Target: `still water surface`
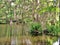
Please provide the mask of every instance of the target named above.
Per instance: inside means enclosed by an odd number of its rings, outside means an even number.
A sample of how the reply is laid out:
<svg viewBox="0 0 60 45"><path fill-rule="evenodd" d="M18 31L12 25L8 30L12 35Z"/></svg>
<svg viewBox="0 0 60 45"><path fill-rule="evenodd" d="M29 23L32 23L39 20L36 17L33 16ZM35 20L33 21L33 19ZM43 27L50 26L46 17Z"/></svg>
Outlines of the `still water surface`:
<svg viewBox="0 0 60 45"><path fill-rule="evenodd" d="M0 44L3 45L59 45L59 39L57 37L47 36L40 36L34 37L30 36L28 32L27 32L29 29L30 28L25 25L23 27L25 28L23 29L21 24L17 25L14 25L14 23L11 27L9 24L0 24ZM23 37L22 32L22 28L25 35ZM12 37L13 37L13 38L12 39ZM58 40L58 41L57 42L57 40Z"/></svg>

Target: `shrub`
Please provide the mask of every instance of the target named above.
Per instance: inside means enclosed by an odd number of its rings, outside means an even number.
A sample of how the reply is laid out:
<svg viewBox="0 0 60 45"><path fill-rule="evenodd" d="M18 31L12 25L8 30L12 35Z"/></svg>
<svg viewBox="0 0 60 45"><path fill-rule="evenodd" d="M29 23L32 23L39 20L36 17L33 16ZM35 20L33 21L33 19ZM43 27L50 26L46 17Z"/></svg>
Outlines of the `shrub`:
<svg viewBox="0 0 60 45"><path fill-rule="evenodd" d="M30 34L34 36L36 36L40 35L42 31L41 24L36 22L33 22L30 27Z"/></svg>
<svg viewBox="0 0 60 45"><path fill-rule="evenodd" d="M47 23L47 28L50 34L57 36L58 36L58 32L60 32L59 30L59 26L58 25L60 24L56 23L55 25L48 25Z"/></svg>

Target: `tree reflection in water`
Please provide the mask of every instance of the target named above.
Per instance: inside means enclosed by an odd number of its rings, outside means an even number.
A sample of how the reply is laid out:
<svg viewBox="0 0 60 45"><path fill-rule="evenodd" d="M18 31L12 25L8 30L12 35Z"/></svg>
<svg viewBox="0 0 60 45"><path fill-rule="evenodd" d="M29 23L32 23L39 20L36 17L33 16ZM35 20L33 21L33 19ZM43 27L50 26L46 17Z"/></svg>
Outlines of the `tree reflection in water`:
<svg viewBox="0 0 60 45"><path fill-rule="evenodd" d="M11 41L11 45L16 45L16 39L12 38Z"/></svg>

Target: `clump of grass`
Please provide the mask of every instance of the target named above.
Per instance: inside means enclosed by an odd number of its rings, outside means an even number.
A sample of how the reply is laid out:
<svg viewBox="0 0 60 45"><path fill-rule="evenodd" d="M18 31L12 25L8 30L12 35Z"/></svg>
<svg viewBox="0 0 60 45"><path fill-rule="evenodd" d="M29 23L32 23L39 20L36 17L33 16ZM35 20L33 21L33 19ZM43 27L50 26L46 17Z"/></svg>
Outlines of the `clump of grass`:
<svg viewBox="0 0 60 45"><path fill-rule="evenodd" d="M30 33L32 36L35 36L35 35L38 36L40 32L41 33L42 32L42 28L40 23L34 22L31 24L31 26L30 26ZM35 33L37 31L37 33ZM38 33L38 34L37 33Z"/></svg>

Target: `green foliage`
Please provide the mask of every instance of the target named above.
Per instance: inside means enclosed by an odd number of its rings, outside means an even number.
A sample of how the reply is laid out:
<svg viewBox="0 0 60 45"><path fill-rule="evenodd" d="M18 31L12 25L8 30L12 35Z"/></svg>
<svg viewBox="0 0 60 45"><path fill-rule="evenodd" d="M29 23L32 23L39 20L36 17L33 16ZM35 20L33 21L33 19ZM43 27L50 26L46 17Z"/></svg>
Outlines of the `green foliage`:
<svg viewBox="0 0 60 45"><path fill-rule="evenodd" d="M31 24L31 30L36 30L36 29L40 31L42 30L41 25L40 23L34 22Z"/></svg>
<svg viewBox="0 0 60 45"><path fill-rule="evenodd" d="M57 7L52 6L48 6L46 7L45 7L40 10L38 10L39 14L42 14L46 12L59 12L59 8Z"/></svg>
<svg viewBox="0 0 60 45"><path fill-rule="evenodd" d="M0 20L0 23L6 23L6 20Z"/></svg>
<svg viewBox="0 0 60 45"><path fill-rule="evenodd" d="M25 22L28 23L32 22L32 19L27 17L27 18L24 19Z"/></svg>
<svg viewBox="0 0 60 45"><path fill-rule="evenodd" d="M57 25L47 25L47 28L49 32L53 35L58 35L58 32L60 32L59 29L60 29L57 23L55 24Z"/></svg>
<svg viewBox="0 0 60 45"><path fill-rule="evenodd" d="M30 31L30 32L33 36L33 31L37 30L38 32L42 32L41 24L36 22L34 22L31 24Z"/></svg>

